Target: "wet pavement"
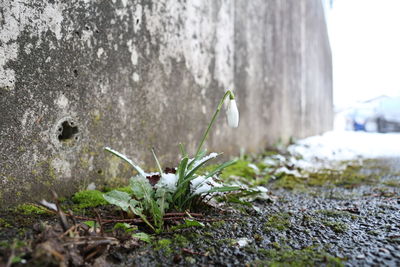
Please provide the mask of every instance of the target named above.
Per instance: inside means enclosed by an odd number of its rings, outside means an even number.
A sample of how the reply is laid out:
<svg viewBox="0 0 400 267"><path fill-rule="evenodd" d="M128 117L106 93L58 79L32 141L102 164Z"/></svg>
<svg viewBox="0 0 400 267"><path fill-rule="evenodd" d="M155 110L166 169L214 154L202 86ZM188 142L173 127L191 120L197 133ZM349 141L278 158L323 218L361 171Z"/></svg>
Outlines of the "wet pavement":
<svg viewBox="0 0 400 267"><path fill-rule="evenodd" d="M129 266L133 264L139 266L168 266L174 264L195 266L235 266L239 265L258 266L272 265L323 266L400 266L400 160L392 158L369 161L360 171L369 174L378 174L379 178L374 184L359 184L350 188L325 186L299 190L289 190L275 187L273 181L269 186L273 201L260 201L253 203L257 208L240 205L236 206L237 210L224 215L210 214L211 217L226 218L223 222L210 223L205 228L189 229L163 235L151 245L139 249L132 253L116 249L106 258L115 266Z"/></svg>

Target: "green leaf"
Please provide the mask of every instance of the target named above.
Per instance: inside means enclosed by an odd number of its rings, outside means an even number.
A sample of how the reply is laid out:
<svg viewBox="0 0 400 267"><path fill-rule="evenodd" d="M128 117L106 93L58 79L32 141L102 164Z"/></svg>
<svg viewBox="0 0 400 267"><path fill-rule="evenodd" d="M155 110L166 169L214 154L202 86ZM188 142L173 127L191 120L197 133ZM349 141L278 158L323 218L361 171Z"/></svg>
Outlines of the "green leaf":
<svg viewBox="0 0 400 267"><path fill-rule="evenodd" d="M155 159L155 160L161 176L163 173L161 165L155 153L154 148L151 149L154 159Z"/></svg>
<svg viewBox="0 0 400 267"><path fill-rule="evenodd" d="M172 232L173 231L181 229L183 229L191 227L202 227L206 226L202 223L198 221L191 219L186 219L185 218L184 223L171 227Z"/></svg>
<svg viewBox="0 0 400 267"><path fill-rule="evenodd" d="M119 152L108 147L104 147L105 150L124 160L132 166L141 176L145 178L146 177L146 173L137 165L134 164L133 161L123 154Z"/></svg>
<svg viewBox="0 0 400 267"><path fill-rule="evenodd" d="M168 208L169 206L168 199L171 199L167 197L170 195L164 188L158 188L156 192L155 196L157 199L157 203L159 207L160 213L161 211L162 216L164 216L165 212Z"/></svg>
<svg viewBox="0 0 400 267"><path fill-rule="evenodd" d="M187 155L184 145L181 143L179 144L180 150L182 157L187 157Z"/></svg>
<svg viewBox="0 0 400 267"><path fill-rule="evenodd" d="M129 232L131 232L137 229L137 227L135 226L133 226L127 223L116 223L113 228L114 229L121 229L128 233Z"/></svg>
<svg viewBox="0 0 400 267"><path fill-rule="evenodd" d="M149 235L143 232L138 232L140 233L136 233L131 236L139 239L139 240L149 243L151 243L152 237Z"/></svg>
<svg viewBox="0 0 400 267"><path fill-rule="evenodd" d="M236 160L233 160L226 162L220 165L211 172L205 176L205 180L206 179L213 176L224 169L225 168L230 166L236 163L238 161Z"/></svg>
<svg viewBox="0 0 400 267"><path fill-rule="evenodd" d="M19 256L14 256L11 260L11 262L12 264L21 263L23 260L24 259Z"/></svg>
<svg viewBox="0 0 400 267"><path fill-rule="evenodd" d="M178 167L178 176L179 174L178 181L178 185L183 181L185 174L188 162L188 157L184 157L181 161Z"/></svg>
<svg viewBox="0 0 400 267"><path fill-rule="evenodd" d="M137 176L130 179L130 185L134 195L136 199L140 200L144 198L145 202L149 202L152 197L153 190L152 187L147 178L138 176Z"/></svg>
<svg viewBox="0 0 400 267"><path fill-rule="evenodd" d="M185 219L184 221L187 226L190 227L194 226L199 227L204 227L205 225L201 222L191 219Z"/></svg>
<svg viewBox="0 0 400 267"><path fill-rule="evenodd" d="M221 192L225 192L236 191L241 189L241 187L237 186L225 186L221 187L215 187L206 192L207 193Z"/></svg>
<svg viewBox="0 0 400 267"><path fill-rule="evenodd" d="M131 200L131 196L128 193L115 190L114 190L107 193L103 194L104 199L110 203L119 207L123 210L127 212L130 206L129 201Z"/></svg>
<svg viewBox="0 0 400 267"><path fill-rule="evenodd" d="M212 156L212 153L207 156L202 158L202 159L195 163L195 167L193 167L185 177L185 178L184 182L189 181L193 179L195 178L191 178L196 172L196 171L208 162L212 160L218 156L220 154L216 154L216 156Z"/></svg>
<svg viewBox="0 0 400 267"><path fill-rule="evenodd" d="M219 155L213 156L211 154L205 157L204 157L199 161L198 161L193 169L191 169L189 173L185 175L184 180L178 183L176 192L174 196L174 200L176 200L180 198L180 197L184 197L188 195L189 193L189 182L194 179L196 178L195 174L198 169L200 168L209 161L213 159ZM184 199L183 202L187 202L187 199Z"/></svg>
<svg viewBox="0 0 400 267"><path fill-rule="evenodd" d="M91 228L94 228L96 224L96 222L94 221L84 221L83 223Z"/></svg>
<svg viewBox="0 0 400 267"><path fill-rule="evenodd" d="M188 167L187 167L188 169L196 162L201 158L202 158L206 155L207 151L205 149L204 151L200 151L198 155L194 156L196 157L192 159L188 162Z"/></svg>

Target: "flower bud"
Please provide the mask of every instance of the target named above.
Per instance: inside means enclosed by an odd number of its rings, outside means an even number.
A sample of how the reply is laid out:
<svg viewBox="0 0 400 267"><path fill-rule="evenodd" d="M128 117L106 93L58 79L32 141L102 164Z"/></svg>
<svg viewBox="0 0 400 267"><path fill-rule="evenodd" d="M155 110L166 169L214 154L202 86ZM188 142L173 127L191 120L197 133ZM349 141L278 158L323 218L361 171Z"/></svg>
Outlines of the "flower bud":
<svg viewBox="0 0 400 267"><path fill-rule="evenodd" d="M233 128L237 128L239 123L239 114L237 106L235 99L230 99L228 104L227 113L227 121L229 126Z"/></svg>

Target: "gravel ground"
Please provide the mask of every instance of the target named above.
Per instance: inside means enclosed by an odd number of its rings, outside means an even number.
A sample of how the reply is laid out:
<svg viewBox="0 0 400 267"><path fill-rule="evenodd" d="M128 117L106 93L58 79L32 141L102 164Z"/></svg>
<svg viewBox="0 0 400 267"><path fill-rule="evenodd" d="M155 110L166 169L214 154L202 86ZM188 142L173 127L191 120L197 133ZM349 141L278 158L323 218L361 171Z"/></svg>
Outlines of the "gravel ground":
<svg viewBox="0 0 400 267"><path fill-rule="evenodd" d="M242 208L240 212L234 212L223 215L226 221L212 223L201 229L190 229L163 235L160 241L131 253L126 251L114 250L107 259L115 266L152 266L156 265L167 266L174 264L205 266L234 266L241 265L258 266L280 264L296 265L333 266L342 264L348 266L400 266L400 208L399 188L395 181L400 182L400 163L398 159L382 159L378 161L383 168L378 169L366 166L362 171L366 173L376 172L380 177L380 181L372 185L360 185L353 188L333 187L317 187L306 191L286 190L281 188L271 189L271 195L276 198L272 203L268 201L256 202L257 211L250 207Z"/></svg>
<svg viewBox="0 0 400 267"><path fill-rule="evenodd" d="M361 172L365 174L375 174L378 178L375 182L366 184L362 183L347 187L329 185L288 190L278 186L279 180L270 182L267 186L270 190L271 200L257 200L250 205L230 204L228 209L205 211L208 219L218 219L217 221L205 223L205 227L183 229L155 236L150 244L142 242L134 243L128 241L121 246L111 246L108 252L86 265L101 266L169 266L173 265L194 266L349 266L400 266L400 159L366 160ZM39 266L29 262L29 258L36 253L31 251L27 264L16 264L22 266ZM46 264L42 261L40 266L55 266L54 262ZM8 234L2 233L0 237L4 237Z"/></svg>

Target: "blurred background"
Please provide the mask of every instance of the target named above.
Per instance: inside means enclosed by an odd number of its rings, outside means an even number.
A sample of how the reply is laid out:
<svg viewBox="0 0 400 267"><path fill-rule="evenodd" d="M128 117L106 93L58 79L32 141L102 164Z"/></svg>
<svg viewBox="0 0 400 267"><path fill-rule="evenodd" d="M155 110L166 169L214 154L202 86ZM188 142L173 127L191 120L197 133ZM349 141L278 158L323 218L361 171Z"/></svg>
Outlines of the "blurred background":
<svg viewBox="0 0 400 267"><path fill-rule="evenodd" d="M400 132L400 35L398 34L400 22L400 1L396 0L323 0L327 21L333 60L333 90L335 114L335 121L334 126L335 130L348 130L385 133L390 132Z"/></svg>

